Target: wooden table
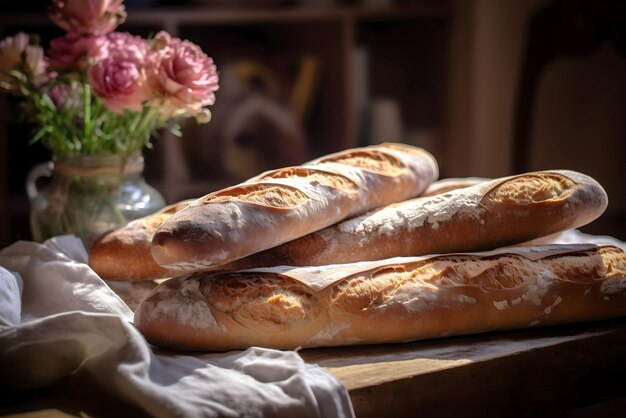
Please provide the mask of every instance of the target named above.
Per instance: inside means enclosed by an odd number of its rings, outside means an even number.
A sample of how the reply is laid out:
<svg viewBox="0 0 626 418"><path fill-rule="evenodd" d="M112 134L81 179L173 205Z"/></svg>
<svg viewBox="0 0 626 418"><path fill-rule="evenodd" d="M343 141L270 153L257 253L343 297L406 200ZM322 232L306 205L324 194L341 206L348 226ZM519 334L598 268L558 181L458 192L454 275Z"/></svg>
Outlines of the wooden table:
<svg viewBox="0 0 626 418"><path fill-rule="evenodd" d="M339 378L349 391L357 417L489 417L542 416L580 418L584 417L613 418L626 416L626 319L537 329L500 332L391 345L361 346L301 350L300 355L308 362L324 368ZM106 396L98 388L74 378L69 378L53 387L9 394L0 415L13 414L23 417L55 416L138 417L145 415L136 408Z"/></svg>
<svg viewBox="0 0 626 418"><path fill-rule="evenodd" d="M398 417L577 416L626 417L626 319L598 323L492 333L402 344L307 350L300 351L306 362L318 364L337 376L349 391L357 417Z"/></svg>

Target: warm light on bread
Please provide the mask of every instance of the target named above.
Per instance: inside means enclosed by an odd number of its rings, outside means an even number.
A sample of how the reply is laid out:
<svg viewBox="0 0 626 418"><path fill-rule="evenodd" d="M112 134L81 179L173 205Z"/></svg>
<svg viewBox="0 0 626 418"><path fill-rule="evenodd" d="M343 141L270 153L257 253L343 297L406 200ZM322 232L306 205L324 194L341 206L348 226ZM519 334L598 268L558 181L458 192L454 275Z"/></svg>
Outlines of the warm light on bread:
<svg viewBox="0 0 626 418"><path fill-rule="evenodd" d="M106 280L149 280L166 277L170 277L174 274L167 269L160 266L154 261L150 252L149 244L155 231L162 222L189 204L192 200L186 200L168 206L155 213L133 221L120 228L108 232L99 237L90 248L88 264L100 277Z"/></svg>
<svg viewBox="0 0 626 418"><path fill-rule="evenodd" d="M583 244L509 248L485 253L450 254L421 257L402 258L342 265L296 268L280 267L233 272L200 272L168 280L157 287L141 304L135 314L135 324L151 343L168 348L198 350L228 350L257 346L288 348L400 342L445 336L500 330L606 319L626 314L626 255L618 247Z"/></svg>
<svg viewBox="0 0 626 418"><path fill-rule="evenodd" d="M241 184L209 194L195 201L163 222L154 234L151 245L152 256L156 262L167 269L180 270L201 270L229 262L283 243L376 208L417 196L438 177L438 168L434 157L422 149L400 144L383 144L348 150L326 156L301 166L284 168L264 173Z"/></svg>
<svg viewBox="0 0 626 418"><path fill-rule="evenodd" d="M482 182L466 187L461 187L431 196L418 198L390 205L357 217L349 219L281 245L215 268L233 270L265 266L286 265L299 266L332 264L376 260L400 256L414 256L438 253L487 250L521 243L587 224L601 215L606 208L608 200L605 191L594 179L580 173L566 170L554 170L529 173Z"/></svg>

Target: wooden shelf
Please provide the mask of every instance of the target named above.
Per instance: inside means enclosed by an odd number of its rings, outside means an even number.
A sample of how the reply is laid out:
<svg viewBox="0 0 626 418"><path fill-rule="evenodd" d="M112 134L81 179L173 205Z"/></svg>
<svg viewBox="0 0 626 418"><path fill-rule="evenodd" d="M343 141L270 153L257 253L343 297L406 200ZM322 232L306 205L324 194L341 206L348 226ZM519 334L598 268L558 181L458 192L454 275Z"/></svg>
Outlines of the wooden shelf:
<svg viewBox="0 0 626 418"><path fill-rule="evenodd" d="M130 9L124 25L145 24L161 24L169 22L174 25L193 23L212 24L220 23L244 25L262 23L271 23L306 22L332 20L351 21L361 20L376 21L389 21L425 19L440 17L448 17L451 11L451 7L448 1L431 1L420 4L381 6L330 6L310 7L302 6L260 9L232 8L217 8L191 6L171 7L159 7L143 9ZM13 25L17 22L24 26L50 26L50 21L46 15L28 12L9 12L0 17L0 24L7 25Z"/></svg>

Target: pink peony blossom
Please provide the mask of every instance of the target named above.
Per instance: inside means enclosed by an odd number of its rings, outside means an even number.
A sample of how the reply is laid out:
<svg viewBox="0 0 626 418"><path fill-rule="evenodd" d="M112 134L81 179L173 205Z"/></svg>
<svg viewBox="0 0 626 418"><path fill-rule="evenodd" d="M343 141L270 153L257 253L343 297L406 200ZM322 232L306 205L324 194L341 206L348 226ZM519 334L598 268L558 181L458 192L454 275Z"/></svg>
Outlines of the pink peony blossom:
<svg viewBox="0 0 626 418"><path fill-rule="evenodd" d="M106 37L102 36L82 35L77 33L70 33L53 39L50 44L49 57L50 55L50 63L53 68L75 69L80 71L84 70L89 66L90 62L96 61L105 57L107 53L107 41Z"/></svg>
<svg viewBox="0 0 626 418"><path fill-rule="evenodd" d="M53 0L48 12L52 21L61 28L69 32L74 32L82 34L103 35L112 31L126 19L126 12L123 4L123 0Z"/></svg>
<svg viewBox="0 0 626 418"><path fill-rule="evenodd" d="M148 91L145 76L144 66L149 47L146 39L123 32L112 32L104 36L105 41L104 57L93 63L89 71L89 80L94 90L105 102L108 108L114 112L121 113L125 110L141 111L143 104L148 98Z"/></svg>
<svg viewBox="0 0 626 418"><path fill-rule="evenodd" d="M171 36L162 31L152 41L113 29L127 17L121 0L50 0L52 4L49 9L51 19L68 32L52 40L47 57L37 43L38 37L20 33L0 41L0 88L23 98L24 117L38 126L31 140L40 141L56 156L118 153L127 156L139 151L150 144L151 135L156 129L167 128L175 132L176 125L170 123L170 118L192 116L200 123L207 123L211 116L209 109L205 107L214 103L219 80L215 64L197 45Z"/></svg>
<svg viewBox="0 0 626 418"><path fill-rule="evenodd" d="M143 64L149 49L148 43L144 38L125 32L112 32L106 35L107 43L107 51L111 54L124 54L130 60L134 60L139 64Z"/></svg>
<svg viewBox="0 0 626 418"><path fill-rule="evenodd" d="M215 92L218 88L218 76L215 64L198 46L188 41L172 37L165 32L160 32L155 37L153 44L153 52L147 64L147 77L156 101L155 106L161 106L163 117L167 118L175 113L186 112L192 115L198 114L204 106L210 105L215 102Z"/></svg>
<svg viewBox="0 0 626 418"><path fill-rule="evenodd" d="M27 33L20 32L14 36L3 39L0 43L0 87L9 91L16 92L17 86L17 81L11 72L18 71L26 75L32 84L36 86L40 85L46 81L48 62L41 47L31 44L31 38Z"/></svg>
<svg viewBox="0 0 626 418"><path fill-rule="evenodd" d="M103 99L108 109L117 113L122 113L126 110L141 111L144 103L146 101L148 92L141 63L136 60L134 56L129 56L123 53L111 53L111 50L108 56L92 65L89 70L89 81L95 93Z"/></svg>

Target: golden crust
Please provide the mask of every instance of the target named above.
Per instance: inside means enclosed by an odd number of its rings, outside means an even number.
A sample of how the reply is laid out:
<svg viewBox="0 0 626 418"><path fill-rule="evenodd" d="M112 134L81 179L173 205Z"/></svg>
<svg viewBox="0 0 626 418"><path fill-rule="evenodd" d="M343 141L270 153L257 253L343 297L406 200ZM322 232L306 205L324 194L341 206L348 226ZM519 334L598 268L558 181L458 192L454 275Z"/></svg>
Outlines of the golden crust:
<svg viewBox="0 0 626 418"><path fill-rule="evenodd" d="M174 274L169 270L158 265L151 256L149 245L155 231L162 222L189 204L192 200L187 200L167 206L155 213L133 221L120 228L106 233L99 237L90 249L88 264L100 277L106 280L149 280L166 277L170 277Z"/></svg>
<svg viewBox="0 0 626 418"><path fill-rule="evenodd" d="M516 328L605 319L626 314L626 256L622 250L612 246L579 248L551 246L531 248L532 258L506 251L496 254L459 254L417 258L394 259L376 263L361 263L359 267L340 265L327 267L326 273L338 277L332 284L317 290L296 279L299 270L271 269L241 272L197 273L172 279L161 285L140 305L135 315L135 326L154 344L180 349L213 350L241 349L255 345L278 348L289 348L399 342L444 336Z"/></svg>
<svg viewBox="0 0 626 418"><path fill-rule="evenodd" d="M152 256L159 265L172 269L191 271L209 269L281 244L329 226L346 218L419 195L438 175L437 163L431 154L413 147L406 146L398 147L384 144L356 149L352 149L329 155L298 167L289 167L264 173L239 185L213 193L199 199L164 222L155 232L151 245Z"/></svg>
<svg viewBox="0 0 626 418"><path fill-rule="evenodd" d="M518 244L572 228L583 226L600 216L606 208L608 200L604 189L590 177L571 170L533 172L484 182L427 197L421 197L385 207L364 215L346 220L330 227L216 268L232 270L285 264L294 266L321 265L376 260L399 256L412 256L463 251L479 251Z"/></svg>

